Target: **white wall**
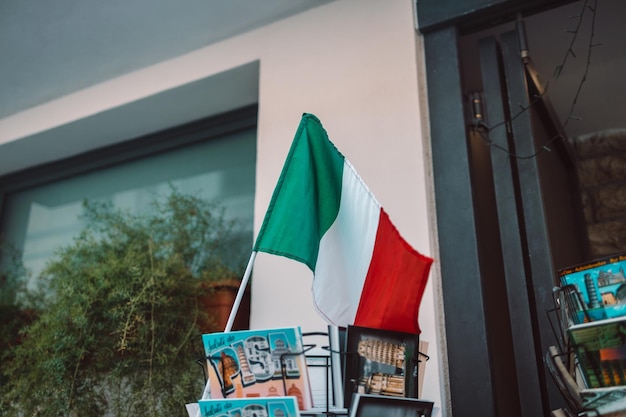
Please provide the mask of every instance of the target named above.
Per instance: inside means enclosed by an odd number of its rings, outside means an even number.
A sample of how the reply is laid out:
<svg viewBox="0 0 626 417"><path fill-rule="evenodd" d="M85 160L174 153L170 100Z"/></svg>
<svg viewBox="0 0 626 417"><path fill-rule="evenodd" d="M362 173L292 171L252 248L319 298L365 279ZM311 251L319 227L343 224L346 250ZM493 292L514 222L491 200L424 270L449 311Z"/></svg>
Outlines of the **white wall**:
<svg viewBox="0 0 626 417"><path fill-rule="evenodd" d="M425 115L418 79L422 58L413 20L413 0L340 0L166 62L106 82L4 119L0 120L0 151L7 159L20 160L20 143L40 142L36 147L60 147L65 156L122 139L123 132L118 132L117 137L81 138L81 143L53 134L59 126L93 120L118 108L149 98L156 94L213 77L258 60L258 91L213 94L206 92L206 116L225 109L215 103L228 103L227 107L245 104L258 96L259 112L255 227L258 231L302 112L313 113L321 119L331 139L356 168L405 238L420 252L436 257L433 211L428 205L432 195L428 153L423 136ZM251 326L255 328L300 324L304 331L326 330L326 325L315 312L310 295L311 273L306 267L293 261L260 253L255 264L252 286ZM421 338L430 342L423 395L441 407L445 371L439 327L440 303L436 284L438 267L436 259L420 310ZM18 169L46 160L42 157L13 168ZM142 125L144 131L160 128L156 119L153 127Z"/></svg>

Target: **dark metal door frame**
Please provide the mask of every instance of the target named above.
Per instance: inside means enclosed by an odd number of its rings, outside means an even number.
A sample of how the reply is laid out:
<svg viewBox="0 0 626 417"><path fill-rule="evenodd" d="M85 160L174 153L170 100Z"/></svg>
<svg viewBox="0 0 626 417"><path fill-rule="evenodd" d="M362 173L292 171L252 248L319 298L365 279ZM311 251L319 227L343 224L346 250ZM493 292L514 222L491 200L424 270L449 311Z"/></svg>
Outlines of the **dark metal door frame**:
<svg viewBox="0 0 626 417"><path fill-rule="evenodd" d="M483 28L514 20L519 13L533 13L570 2L566 0L417 0L417 20L424 39L436 205L448 359L451 411L455 417L494 416L499 415L497 378L492 367L486 311L483 298L483 281L481 274L479 238L471 179L471 152L467 144L468 134L464 106L465 97L461 81L458 38L461 32L476 28ZM543 330L533 327L537 311L530 311L529 301L521 298L511 308L511 321L517 321L516 337L522 338L539 330L541 343L539 349L532 343L525 345L515 340L516 375L512 375L519 387L519 402L525 404L523 416L545 412L549 407L545 398L545 379L539 355L544 343ZM512 270L523 264L532 274L553 273L547 236L532 242L522 242L523 236L506 236L507 230L501 230L502 238L507 241L505 250L513 256L511 264L505 263L505 279L522 272ZM533 188L532 181L538 181L536 168L530 163L522 169L529 171L528 177L519 179L528 187ZM534 229L530 233L545 233L545 224L542 231L541 216L529 221L527 227ZM531 265L520 254L522 244L529 246L532 253ZM531 195L526 201L525 215L538 208ZM516 133L522 136L530 121L519 120ZM540 298L538 305L542 305L547 295L534 293L527 296ZM522 369L524 361L531 361L529 368ZM498 185L494 180L494 187L508 187L511 183ZM504 174L502 181L513 181ZM493 168L502 170L497 161ZM506 221L518 222L517 216ZM510 206L507 210L520 210ZM506 203L502 203L501 209L506 208ZM519 275L515 280L519 286Z"/></svg>
<svg viewBox="0 0 626 417"><path fill-rule="evenodd" d="M503 259L503 274L506 286L513 361L511 368L516 372L511 377L516 379L518 391L520 412L522 416L540 415L546 410L542 410L542 382L544 378L534 341L533 327L536 323L528 295L523 236L520 232L524 214L518 212L519 191L517 174L511 156L516 150L510 148L506 124L500 124L487 132L481 127L477 127L495 146L490 146L490 157L500 236L501 251ZM519 54L511 56L514 52L510 47L516 45L517 38L509 36L504 39L504 57L501 56L500 44L492 37L480 41L479 46L486 112L490 121L505 120L512 117L511 113L519 108L508 105L507 100L525 100L524 92L525 88L521 65ZM530 120L514 120L514 130L512 138L530 125ZM510 89L513 84L520 97L510 97L508 93L501 90L506 85ZM518 63L517 67L511 65L504 69L502 63ZM527 131L525 138L533 137Z"/></svg>
<svg viewBox="0 0 626 417"><path fill-rule="evenodd" d="M490 367L478 251L474 208L472 198L468 149L465 144L466 128L463 116L463 99L457 47L457 31L455 27L449 27L429 34L425 50L428 84L428 103L431 116L431 135L435 193L439 240L439 261L441 270L447 346L451 406L455 416L495 416L495 400Z"/></svg>

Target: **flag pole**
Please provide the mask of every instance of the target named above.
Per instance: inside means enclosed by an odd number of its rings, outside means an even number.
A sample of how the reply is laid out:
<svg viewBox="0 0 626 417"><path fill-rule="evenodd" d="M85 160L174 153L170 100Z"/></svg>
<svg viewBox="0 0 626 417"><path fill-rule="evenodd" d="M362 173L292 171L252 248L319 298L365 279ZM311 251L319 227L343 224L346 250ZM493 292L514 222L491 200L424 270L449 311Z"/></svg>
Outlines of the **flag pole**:
<svg viewBox="0 0 626 417"><path fill-rule="evenodd" d="M234 323L235 318L239 307L243 298L248 281L251 274L252 267L257 253L256 251L252 251L243 277L235 300L228 319L224 332L230 332Z"/></svg>

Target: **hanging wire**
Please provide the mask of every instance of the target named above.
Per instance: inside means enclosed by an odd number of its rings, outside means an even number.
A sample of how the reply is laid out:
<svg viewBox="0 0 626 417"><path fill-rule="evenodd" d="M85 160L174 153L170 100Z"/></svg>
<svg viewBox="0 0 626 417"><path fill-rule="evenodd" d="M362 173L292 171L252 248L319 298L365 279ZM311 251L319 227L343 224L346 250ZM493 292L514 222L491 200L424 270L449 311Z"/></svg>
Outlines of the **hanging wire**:
<svg viewBox="0 0 626 417"><path fill-rule="evenodd" d="M569 111L568 116L564 123L565 128L570 120L580 120L580 118L573 115L574 109L576 105L584 83L586 82L591 64L592 49L597 46L601 46L601 43L594 43L596 16L596 12L597 0L593 0L593 5L585 2L586 8L591 11L592 15L590 33L588 44L587 59L585 69L580 81ZM573 56L573 52L570 45L570 51ZM566 59L565 57L562 65L564 65ZM578 29L579 25L577 28L578 33Z"/></svg>
<svg viewBox="0 0 626 417"><path fill-rule="evenodd" d="M475 119L473 126L475 130L486 144L504 152L511 157L519 160L535 158L543 152L551 152L550 145L558 139L563 139L567 137L565 130L570 120L582 120L582 118L574 115L574 111L591 66L592 48L602 45L601 43L594 43L595 29L597 10L597 0L585 0L578 15L570 17L573 19L578 19L575 29L565 31L573 34L572 38L560 64L556 66L553 77L556 79L562 74L570 57L576 58L577 57L574 51L574 44L580 33L584 17L586 13L591 13L590 33L587 48L587 58L584 72L579 82L567 116L562 126L559 128L557 133L542 144L536 151L529 155L518 155L505 147L495 143L489 138L488 134L493 130L502 126L506 126L508 134L512 133L512 122L525 113L540 101L547 92L550 84L547 81L542 93L534 95L528 106L519 105L520 110L508 120L504 120L491 126L487 125L482 119Z"/></svg>

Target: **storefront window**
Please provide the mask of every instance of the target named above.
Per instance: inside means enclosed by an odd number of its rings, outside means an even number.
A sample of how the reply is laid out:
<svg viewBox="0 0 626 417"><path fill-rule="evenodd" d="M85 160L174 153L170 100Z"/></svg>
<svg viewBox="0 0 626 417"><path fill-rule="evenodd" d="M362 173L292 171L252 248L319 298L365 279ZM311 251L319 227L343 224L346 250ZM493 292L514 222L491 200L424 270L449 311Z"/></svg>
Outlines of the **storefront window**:
<svg viewBox="0 0 626 417"><path fill-rule="evenodd" d="M29 274L28 285L32 287L37 284L37 276L58 249L71 243L83 227L81 215L84 200L106 202L117 208L137 214L150 211L152 202L169 194L174 189L178 192L195 196L223 206L225 219L236 219L235 231L243 244L252 245L253 233L253 209L255 185L256 128L249 128L142 157L118 162L113 165L60 180L5 194L2 213L1 232L4 240L17 249Z"/></svg>

